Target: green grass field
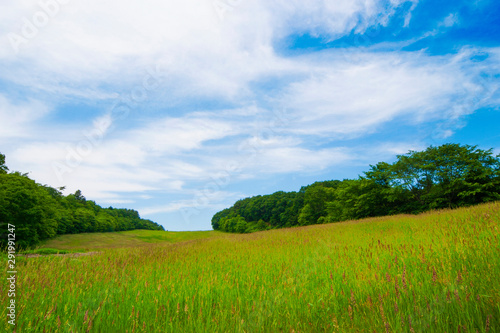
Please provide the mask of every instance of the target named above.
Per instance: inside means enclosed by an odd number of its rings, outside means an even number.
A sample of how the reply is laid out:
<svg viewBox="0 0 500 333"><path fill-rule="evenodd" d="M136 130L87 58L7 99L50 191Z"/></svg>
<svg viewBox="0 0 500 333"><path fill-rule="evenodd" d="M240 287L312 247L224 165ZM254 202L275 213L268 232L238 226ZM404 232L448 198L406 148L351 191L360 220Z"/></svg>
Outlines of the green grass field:
<svg viewBox="0 0 500 333"><path fill-rule="evenodd" d="M99 233L91 233L63 235L45 242L40 248L51 248L65 250L72 250L83 251L98 250L108 248L119 248L151 245L153 243L175 243L192 240L217 237L215 236L222 233L215 231L176 232L144 230L132 230L130 231Z"/></svg>
<svg viewBox="0 0 500 333"><path fill-rule="evenodd" d="M180 233L134 232L63 236L44 245L49 248L99 250L99 254L87 256L50 256L34 258L18 258L17 332L498 332L500 327L500 202L475 207L428 213L417 216L397 216L325 225L276 230L244 235L216 233ZM2 304L7 304L6 282L1 292ZM12 330L5 319L0 329ZM2 316L6 319L6 307L2 307Z"/></svg>

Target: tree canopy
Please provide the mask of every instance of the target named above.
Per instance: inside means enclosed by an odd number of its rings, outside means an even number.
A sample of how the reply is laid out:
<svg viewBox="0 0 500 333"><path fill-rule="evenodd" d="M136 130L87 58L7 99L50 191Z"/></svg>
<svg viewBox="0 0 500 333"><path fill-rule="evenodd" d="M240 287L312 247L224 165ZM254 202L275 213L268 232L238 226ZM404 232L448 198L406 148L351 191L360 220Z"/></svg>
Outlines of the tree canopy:
<svg viewBox="0 0 500 333"><path fill-rule="evenodd" d="M4 174L7 173L8 169L6 165L5 164L5 155L4 155L0 153L0 174Z"/></svg>
<svg viewBox="0 0 500 333"><path fill-rule="evenodd" d="M357 179L335 180L315 183L301 188L299 192L277 192L273 194L243 199L237 202L231 207L215 214L212 220L212 227L216 230L231 232L249 232L274 228L326 223L402 213L419 213L430 209L449 208L472 205L500 199L500 155L494 157L492 149L482 150L476 146L453 144L447 144L437 147L430 147L423 151L411 151L406 154L398 155L394 163L381 162L370 166L370 170Z"/></svg>
<svg viewBox="0 0 500 333"><path fill-rule="evenodd" d="M18 172L7 173L7 168L4 163L5 157L0 154L0 221L4 224L11 224L15 226L16 244L23 248L36 245L43 240L48 239L60 234L67 234L89 232L100 232L119 231L137 229L164 230L162 226L145 219L141 219L137 211L127 209L103 208L94 202L85 198L79 190L64 197L61 190L37 183L26 175ZM6 243L6 237L2 237L0 241L0 246L4 247ZM7 229L6 225L2 232L4 236Z"/></svg>

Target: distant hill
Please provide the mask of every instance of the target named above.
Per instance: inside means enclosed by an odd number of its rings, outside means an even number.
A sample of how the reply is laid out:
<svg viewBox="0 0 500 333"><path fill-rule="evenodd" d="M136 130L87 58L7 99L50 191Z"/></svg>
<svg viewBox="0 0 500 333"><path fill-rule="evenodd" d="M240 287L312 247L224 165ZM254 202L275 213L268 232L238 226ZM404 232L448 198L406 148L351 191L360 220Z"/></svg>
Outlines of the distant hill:
<svg viewBox="0 0 500 333"><path fill-rule="evenodd" d="M463 207L491 201L500 200L500 155L494 156L492 149L482 150L475 146L452 144L447 144L437 147L430 147L423 151L411 151L406 154L397 156L397 161L391 164L383 162L370 166L370 170L357 179L336 180L319 182L303 187L297 192L277 192L271 195L257 196L240 200L231 207L215 214L212 219L212 229L229 232L244 233L277 228L318 224L405 213L415 214L433 209Z"/></svg>
<svg viewBox="0 0 500 333"><path fill-rule="evenodd" d="M101 233L88 233L59 235L51 239L44 242L40 247L42 249L51 249L73 251L96 251L108 248L128 248L148 246L155 244L173 244L183 242L216 237L220 235L225 236L228 234L220 232L210 231L174 232L169 231L149 230L131 230L124 231Z"/></svg>
<svg viewBox="0 0 500 333"><path fill-rule="evenodd" d="M129 209L103 208L94 202L85 198L79 190L72 194L64 196L60 189L56 189L49 186L36 183L25 174L17 172L8 173L8 169L5 165L5 156L0 153L0 220L3 225L0 246L5 247L7 228L9 224L15 226L16 245L22 248L37 245L40 241L52 238L57 235L96 232L107 232L139 229L158 230L165 230L162 226L152 221L140 218L138 211Z"/></svg>

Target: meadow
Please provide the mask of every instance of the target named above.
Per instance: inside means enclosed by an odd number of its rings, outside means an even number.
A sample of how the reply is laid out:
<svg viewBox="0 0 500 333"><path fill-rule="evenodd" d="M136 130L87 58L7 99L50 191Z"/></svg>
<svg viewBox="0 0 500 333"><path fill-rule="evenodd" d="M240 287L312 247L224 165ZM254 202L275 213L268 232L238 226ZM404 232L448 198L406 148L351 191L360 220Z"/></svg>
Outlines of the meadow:
<svg viewBox="0 0 500 333"><path fill-rule="evenodd" d="M221 232L213 231L172 232L166 231L144 230L131 230L127 231L100 233L88 233L63 235L53 239L46 241L38 248L43 249L50 248L74 251L85 251L115 248L146 246L155 243L173 243L213 237Z"/></svg>
<svg viewBox="0 0 500 333"><path fill-rule="evenodd" d="M500 330L500 203L491 203L474 207L430 212L416 216L404 215L269 231L250 234L227 234L218 232L180 233L176 236L160 231L136 231L105 235L66 235L44 246L49 248L97 250L98 254L86 256L49 256L33 258L18 257L17 332L496 332ZM7 304L6 283L1 283L2 304ZM0 330L13 331L4 319ZM2 316L6 318L6 308L2 306ZM3 269L3 282L7 269Z"/></svg>

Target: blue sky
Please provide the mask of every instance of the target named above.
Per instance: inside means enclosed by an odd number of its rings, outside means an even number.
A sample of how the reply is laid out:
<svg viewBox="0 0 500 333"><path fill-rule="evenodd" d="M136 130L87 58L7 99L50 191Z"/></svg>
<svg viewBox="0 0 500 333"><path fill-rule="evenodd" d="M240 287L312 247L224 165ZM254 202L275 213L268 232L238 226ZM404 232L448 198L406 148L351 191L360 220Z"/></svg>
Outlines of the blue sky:
<svg viewBox="0 0 500 333"><path fill-rule="evenodd" d="M6 155L9 169L27 172L39 182L56 187L65 186L67 194L80 189L86 197L104 206L132 208L170 230L208 230L212 215L241 198L283 190L292 191L318 180L355 178L378 161L393 161L396 154L450 142L474 145L500 153L500 79L500 2L487 0L467 1L339 0L333 1L187 0L180 3L168 1L98 1L45 0L2 3L0 9L0 151Z"/></svg>

